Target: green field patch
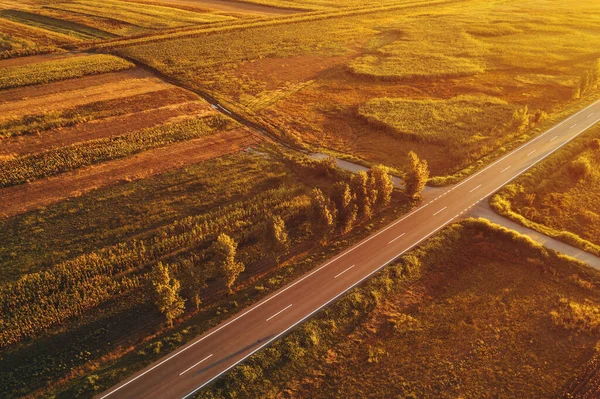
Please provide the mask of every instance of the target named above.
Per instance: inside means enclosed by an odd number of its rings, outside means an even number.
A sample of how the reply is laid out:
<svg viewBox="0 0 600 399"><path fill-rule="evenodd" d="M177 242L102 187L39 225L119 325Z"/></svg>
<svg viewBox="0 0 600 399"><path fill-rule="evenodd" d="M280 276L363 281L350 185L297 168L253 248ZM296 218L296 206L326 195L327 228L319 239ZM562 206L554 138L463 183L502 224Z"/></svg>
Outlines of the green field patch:
<svg viewBox="0 0 600 399"><path fill-rule="evenodd" d="M134 64L121 58L110 55L102 54L96 54L44 62L19 66L0 68L0 90L25 86L41 84L99 74L118 71L133 68Z"/></svg>
<svg viewBox="0 0 600 399"><path fill-rule="evenodd" d="M0 186L10 186L54 175L98 163L126 157L143 151L166 146L170 144L202 137L213 133L217 130L232 128L233 122L217 113L206 117L200 117L140 130L113 137L91 140L34 154L9 159L0 163Z"/></svg>

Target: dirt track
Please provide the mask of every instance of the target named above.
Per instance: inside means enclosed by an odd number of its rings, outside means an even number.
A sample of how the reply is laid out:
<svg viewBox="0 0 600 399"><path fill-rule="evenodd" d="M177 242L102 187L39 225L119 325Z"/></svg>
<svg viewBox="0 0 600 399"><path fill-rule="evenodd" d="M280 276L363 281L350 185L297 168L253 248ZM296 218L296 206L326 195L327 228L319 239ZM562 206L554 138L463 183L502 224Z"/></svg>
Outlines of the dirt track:
<svg viewBox="0 0 600 399"><path fill-rule="evenodd" d="M53 204L63 200L81 195L91 190L126 181L137 180L212 158L240 151L261 141L259 137L244 128L238 129L141 153L128 158L109 162L85 168L26 184L0 189L0 217L8 217Z"/></svg>

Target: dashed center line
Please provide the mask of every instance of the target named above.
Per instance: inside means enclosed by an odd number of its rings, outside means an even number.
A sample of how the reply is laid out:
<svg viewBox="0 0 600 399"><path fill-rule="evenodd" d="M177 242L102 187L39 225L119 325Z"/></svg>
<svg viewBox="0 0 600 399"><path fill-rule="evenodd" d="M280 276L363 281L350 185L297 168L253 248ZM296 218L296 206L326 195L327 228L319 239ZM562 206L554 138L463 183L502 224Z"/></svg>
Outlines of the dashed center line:
<svg viewBox="0 0 600 399"><path fill-rule="evenodd" d="M556 136L554 137L549 141L551 142L558 138L558 136Z"/></svg>
<svg viewBox="0 0 600 399"><path fill-rule="evenodd" d="M593 113L590 114L586 117L589 118L593 116L595 114Z"/></svg>
<svg viewBox="0 0 600 399"><path fill-rule="evenodd" d="M289 305L285 308L276 313L267 319L265 320L268 321L269 321L283 312L288 309L293 305L291 304Z"/></svg>
<svg viewBox="0 0 600 399"><path fill-rule="evenodd" d="M530 152L526 155L529 156L536 152L538 150L534 150Z"/></svg>
<svg viewBox="0 0 600 399"><path fill-rule="evenodd" d="M578 125L576 124L572 125L569 129L571 129L575 127L576 126Z"/></svg>
<svg viewBox="0 0 600 399"><path fill-rule="evenodd" d="M214 355L212 354L210 354L210 355L206 357L198 362L181 373L178 375L180 376L184 374L200 364L208 359Z"/></svg>
<svg viewBox="0 0 600 399"><path fill-rule="evenodd" d="M388 245L394 242L405 235L407 233L402 233L402 234L392 240L388 243Z"/></svg>
<svg viewBox="0 0 600 399"><path fill-rule="evenodd" d="M469 191L470 193L474 191L482 186L482 184L478 185L478 186L474 188Z"/></svg>
<svg viewBox="0 0 600 399"><path fill-rule="evenodd" d="M509 169L509 167L510 169L512 165L510 166L509 166L500 171L500 173L502 173Z"/></svg>
<svg viewBox="0 0 600 399"><path fill-rule="evenodd" d="M354 267L356 265L353 265L351 266L335 276L334 279L338 278L340 276L348 271Z"/></svg>
<svg viewBox="0 0 600 399"><path fill-rule="evenodd" d="M445 207L433 214L433 216L435 216L446 209L447 209L447 206Z"/></svg>

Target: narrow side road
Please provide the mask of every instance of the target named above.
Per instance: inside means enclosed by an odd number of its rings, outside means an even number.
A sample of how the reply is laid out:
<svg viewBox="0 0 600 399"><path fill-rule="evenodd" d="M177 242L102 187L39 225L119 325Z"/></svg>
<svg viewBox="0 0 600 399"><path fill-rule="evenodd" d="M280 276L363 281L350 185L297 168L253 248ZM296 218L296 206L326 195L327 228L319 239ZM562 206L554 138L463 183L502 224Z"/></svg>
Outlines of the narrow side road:
<svg viewBox="0 0 600 399"><path fill-rule="evenodd" d="M179 349L98 396L100 398L190 398L202 388L231 368L308 318L358 284L452 222L462 217L480 202L583 132L600 120L600 102L596 102L456 185L444 191L407 215L399 219L332 259Z"/></svg>

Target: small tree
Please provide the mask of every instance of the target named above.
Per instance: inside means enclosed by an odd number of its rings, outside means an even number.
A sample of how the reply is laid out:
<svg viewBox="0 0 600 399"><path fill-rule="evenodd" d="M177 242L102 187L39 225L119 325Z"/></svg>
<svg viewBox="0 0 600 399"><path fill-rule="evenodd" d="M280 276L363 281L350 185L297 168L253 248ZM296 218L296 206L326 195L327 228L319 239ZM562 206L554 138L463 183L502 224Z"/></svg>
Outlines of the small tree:
<svg viewBox="0 0 600 399"><path fill-rule="evenodd" d="M315 230L320 233L322 240L325 240L328 235L335 229L336 225L337 211L334 204L332 204L330 200L325 198L322 191L320 189L314 188L311 193L312 217Z"/></svg>
<svg viewBox="0 0 600 399"><path fill-rule="evenodd" d="M423 190L429 178L429 171L427 161L419 159L416 153L411 150L408 154L409 159L410 169L405 177L406 193L413 198L418 198Z"/></svg>
<svg viewBox="0 0 600 399"><path fill-rule="evenodd" d="M356 204L358 208L358 216L363 219L367 220L372 217L372 207L371 198L369 195L369 177L365 171L360 171L360 172L353 174L350 181L350 185L351 189L355 196Z"/></svg>
<svg viewBox="0 0 600 399"><path fill-rule="evenodd" d="M196 310L200 309L201 302L199 290L205 286L205 277L201 270L196 266L198 261L186 259L181 263L182 283L182 291L186 300L193 304Z"/></svg>
<svg viewBox="0 0 600 399"><path fill-rule="evenodd" d="M339 223L342 234L346 234L352 229L357 218L357 206L354 204L355 198L348 184L344 182L337 182L333 188L333 201L335 204L338 211L338 215Z"/></svg>
<svg viewBox="0 0 600 399"><path fill-rule="evenodd" d="M153 289L154 304L157 308L165 317L172 328L173 320L184 313L184 305L185 301L180 297L180 282L171 276L170 266L161 264L163 262L158 262L153 268L150 275L150 279Z"/></svg>
<svg viewBox="0 0 600 399"><path fill-rule="evenodd" d="M279 254L286 253L289 247L289 239L286 227L285 222L281 216L276 215L270 217L267 224L267 239L271 248L271 249L276 256L276 260L279 261Z"/></svg>
<svg viewBox="0 0 600 399"><path fill-rule="evenodd" d="M385 168L381 165L377 165L372 167L369 171L369 175L373 189L376 190L375 200L374 203L381 207L387 206L390 202L394 186L391 176L387 172Z"/></svg>
<svg viewBox="0 0 600 399"><path fill-rule="evenodd" d="M245 269L244 264L235 260L237 251L238 244L229 236L223 232L213 244L212 249L215 255L214 259L217 269L220 269L226 280L226 285L230 293L234 293L232 287L239 276Z"/></svg>

